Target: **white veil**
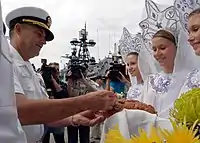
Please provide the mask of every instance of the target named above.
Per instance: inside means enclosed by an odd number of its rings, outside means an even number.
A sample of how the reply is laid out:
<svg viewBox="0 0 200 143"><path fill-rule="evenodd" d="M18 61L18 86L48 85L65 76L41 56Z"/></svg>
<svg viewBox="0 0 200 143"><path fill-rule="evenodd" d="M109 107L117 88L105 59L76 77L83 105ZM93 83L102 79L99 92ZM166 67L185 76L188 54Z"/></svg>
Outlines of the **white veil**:
<svg viewBox="0 0 200 143"><path fill-rule="evenodd" d="M184 31L187 32L187 28L188 18L189 13L193 11L195 9L200 7L200 0L175 0L174 3L174 8L178 10L181 24L183 28Z"/></svg>
<svg viewBox="0 0 200 143"><path fill-rule="evenodd" d="M127 54L131 53L129 52L134 52L139 53L141 48L140 38L139 40L138 37L134 37L130 32L129 34L129 30L128 32L127 28L124 27L123 29L123 33L120 40L119 41L119 51L121 55L124 62L125 64L126 62L126 58ZM132 77L128 72L130 78L131 84L132 85L136 84L137 82L136 77Z"/></svg>
<svg viewBox="0 0 200 143"><path fill-rule="evenodd" d="M146 15L143 15L143 19L139 24L143 32L142 31L142 36L144 39L146 47L150 52L151 50L151 44L150 46L152 36L160 29L164 29L172 33L175 37L177 41L177 52L175 60L174 68L174 72L181 71L184 67L184 69L191 70L198 65L196 65L196 60L194 54L191 49L189 44L187 41L187 34L184 33L182 29L179 13L174 7L175 6L170 6L157 4L150 0L146 0L145 5L146 11ZM154 59L155 65L157 65L157 63ZM144 65L140 65L141 67Z"/></svg>
<svg viewBox="0 0 200 143"><path fill-rule="evenodd" d="M135 52L139 54L138 59L138 63L145 65L141 69L139 65L139 67L141 75L143 80L150 74L155 72L155 70L148 61L150 60L146 58L148 58L151 56L147 55L150 53L143 47L145 47L143 41L142 37L140 33L138 33L134 35L130 33L129 32L124 26L123 30L123 33L119 42L119 50L121 54L124 61L125 63L125 59L128 53L133 52ZM137 83L136 81L136 77L133 77L129 75L131 80L131 84L133 85ZM142 71L144 72L141 72Z"/></svg>
<svg viewBox="0 0 200 143"><path fill-rule="evenodd" d="M195 9L200 7L200 0L175 0L174 3L174 7L178 12L179 13L179 17L180 23L182 27L181 36L179 42L183 45L185 46L185 50L183 56L187 57L187 63L183 65L192 68L199 68L200 66L200 57L195 55L195 54L191 46L187 41L188 37L187 26L189 13L193 11ZM192 62L192 66L191 64Z"/></svg>

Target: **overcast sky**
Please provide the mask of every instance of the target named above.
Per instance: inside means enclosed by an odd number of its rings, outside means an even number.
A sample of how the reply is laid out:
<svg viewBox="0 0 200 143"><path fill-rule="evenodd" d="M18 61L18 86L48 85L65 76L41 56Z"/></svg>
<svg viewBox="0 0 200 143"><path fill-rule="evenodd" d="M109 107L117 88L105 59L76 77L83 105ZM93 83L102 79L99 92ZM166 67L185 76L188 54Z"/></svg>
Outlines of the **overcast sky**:
<svg viewBox="0 0 200 143"><path fill-rule="evenodd" d="M91 55L98 59L98 57L102 59L108 54L109 50L113 51L114 42L118 42L122 33L123 27L127 27L130 32L134 34L140 31L139 30L138 24L141 18L141 16L144 6L145 0L47 0L1 0L4 21L6 16L10 11L19 7L26 6L34 6L42 8L46 10L50 15L52 19L52 25L51 29L55 36L55 38L53 41L46 44L41 51L39 56L30 61L36 65L37 69L40 65L40 58L47 58L49 62L60 62L64 63L64 59L60 57L66 53L70 53L72 48L69 43L72 38L78 38L78 31L84 27L85 20L87 24L87 29L89 33L88 38L97 41L96 47L90 48ZM155 0L153 1L162 4L173 4L173 0Z"/></svg>

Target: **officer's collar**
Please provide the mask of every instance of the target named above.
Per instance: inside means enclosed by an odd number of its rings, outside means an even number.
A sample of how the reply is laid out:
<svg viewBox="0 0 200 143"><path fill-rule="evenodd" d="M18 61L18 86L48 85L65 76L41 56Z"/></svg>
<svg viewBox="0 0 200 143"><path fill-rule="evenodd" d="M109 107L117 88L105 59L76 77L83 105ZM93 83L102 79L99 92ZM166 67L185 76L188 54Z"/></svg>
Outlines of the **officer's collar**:
<svg viewBox="0 0 200 143"><path fill-rule="evenodd" d="M10 49L12 59L14 60L12 61L18 61L16 62L20 65L27 65L28 64L29 66L30 62L28 61L24 61L23 59L15 48L11 45L10 41L8 41Z"/></svg>

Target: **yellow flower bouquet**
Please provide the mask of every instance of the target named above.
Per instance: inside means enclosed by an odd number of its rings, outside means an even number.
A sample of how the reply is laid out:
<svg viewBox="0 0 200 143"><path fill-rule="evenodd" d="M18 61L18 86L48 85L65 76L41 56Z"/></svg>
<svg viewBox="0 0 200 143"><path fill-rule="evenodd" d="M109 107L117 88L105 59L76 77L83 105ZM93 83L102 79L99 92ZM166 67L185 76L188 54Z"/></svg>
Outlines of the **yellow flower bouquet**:
<svg viewBox="0 0 200 143"><path fill-rule="evenodd" d="M117 125L112 130L111 128L107 134L106 133L105 143L200 143L199 136L200 134L198 133L199 129L200 113L200 89L195 88L183 94L182 95L181 97L176 100L174 104L174 108L170 110L170 120L172 127L173 125L173 130L170 131L162 128L156 128L153 126L151 127L151 131L147 133L144 129L139 129L139 135L137 136L133 136L129 139L124 138L120 132L120 131Z"/></svg>
<svg viewBox="0 0 200 143"><path fill-rule="evenodd" d="M115 125L114 129L110 129L110 130L106 136L106 138L105 143L200 143L198 136L195 136L197 130L193 130L195 126L196 122L194 123L193 128L188 129L186 122L182 124L175 124L177 123L171 120L172 125L174 130L172 131L168 131L164 129L157 129L152 126L149 136L144 130L141 129L139 132L139 136L132 136L132 138L130 139L125 139L121 134L117 125L116 127Z"/></svg>
<svg viewBox="0 0 200 143"><path fill-rule="evenodd" d="M182 123L186 117L186 120L188 125L192 125L196 120L200 121L200 88L195 88L181 95L181 97L176 100L174 104L174 108L172 108L170 112L170 116L174 118L177 123Z"/></svg>

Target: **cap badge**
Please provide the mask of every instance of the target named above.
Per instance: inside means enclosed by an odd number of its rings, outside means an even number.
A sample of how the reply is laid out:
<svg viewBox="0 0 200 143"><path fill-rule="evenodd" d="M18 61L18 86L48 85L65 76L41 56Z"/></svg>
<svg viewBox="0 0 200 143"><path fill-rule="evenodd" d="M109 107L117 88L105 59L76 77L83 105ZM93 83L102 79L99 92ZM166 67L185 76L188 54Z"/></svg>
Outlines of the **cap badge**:
<svg viewBox="0 0 200 143"><path fill-rule="evenodd" d="M47 16L46 20L46 24L48 27L49 29L52 23L51 17L49 16Z"/></svg>

